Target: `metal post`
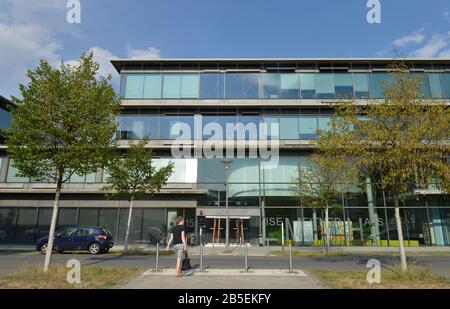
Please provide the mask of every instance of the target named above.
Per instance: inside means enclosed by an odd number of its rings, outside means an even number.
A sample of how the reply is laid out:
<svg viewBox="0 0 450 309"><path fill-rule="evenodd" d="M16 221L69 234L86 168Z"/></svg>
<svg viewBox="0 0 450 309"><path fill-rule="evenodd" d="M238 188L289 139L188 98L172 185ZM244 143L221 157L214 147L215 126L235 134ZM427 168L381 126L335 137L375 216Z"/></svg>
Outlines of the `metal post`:
<svg viewBox="0 0 450 309"><path fill-rule="evenodd" d="M204 243L200 242L200 272L204 271L203 270L203 244Z"/></svg>
<svg viewBox="0 0 450 309"><path fill-rule="evenodd" d="M282 221L281 228L281 239L282 251L284 252L285 243L284 232L284 224Z"/></svg>
<svg viewBox="0 0 450 309"><path fill-rule="evenodd" d="M245 272L248 272L248 247L246 242L245 245Z"/></svg>
<svg viewBox="0 0 450 309"><path fill-rule="evenodd" d="M289 245L289 272L292 273L293 271L292 253L292 247L290 242Z"/></svg>
<svg viewBox="0 0 450 309"><path fill-rule="evenodd" d="M159 270L159 243L157 243L156 246L156 255L155 268L155 272L158 272Z"/></svg>
<svg viewBox="0 0 450 309"><path fill-rule="evenodd" d="M226 194L225 198L226 218L226 232L225 230L226 251L229 251L229 214L228 195L228 173L229 165L234 161L228 160L223 160L222 163L224 164L225 172L225 194Z"/></svg>

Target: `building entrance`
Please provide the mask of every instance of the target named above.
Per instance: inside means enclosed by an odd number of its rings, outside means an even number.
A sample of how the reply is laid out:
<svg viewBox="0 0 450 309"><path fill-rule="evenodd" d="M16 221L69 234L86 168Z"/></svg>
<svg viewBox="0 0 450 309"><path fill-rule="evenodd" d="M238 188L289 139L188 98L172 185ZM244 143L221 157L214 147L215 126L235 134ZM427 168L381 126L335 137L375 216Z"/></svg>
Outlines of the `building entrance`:
<svg viewBox="0 0 450 309"><path fill-rule="evenodd" d="M218 246L225 245L226 241L226 216L206 216L204 222L203 231L204 235L203 237L205 244L210 245L216 245ZM231 245L241 245L249 242L250 217L241 217L229 216L229 241Z"/></svg>

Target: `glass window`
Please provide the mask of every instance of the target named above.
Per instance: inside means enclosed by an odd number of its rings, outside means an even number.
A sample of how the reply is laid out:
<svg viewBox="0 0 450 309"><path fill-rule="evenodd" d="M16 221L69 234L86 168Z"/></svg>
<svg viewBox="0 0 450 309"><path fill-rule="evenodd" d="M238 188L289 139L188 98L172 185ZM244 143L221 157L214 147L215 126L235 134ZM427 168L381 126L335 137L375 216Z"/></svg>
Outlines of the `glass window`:
<svg viewBox="0 0 450 309"><path fill-rule="evenodd" d="M330 125L331 120L331 116L329 115L325 116L318 116L318 128L321 130L327 131L330 130L331 123Z"/></svg>
<svg viewBox="0 0 450 309"><path fill-rule="evenodd" d="M394 76L392 76L392 74L380 72L375 72L371 74L371 94L372 98L384 98L384 94L386 86L387 83L391 83L394 82Z"/></svg>
<svg viewBox="0 0 450 309"><path fill-rule="evenodd" d="M144 90L143 97L147 99L160 99L161 97L162 81L162 75L158 74L146 74L144 78Z"/></svg>
<svg viewBox="0 0 450 309"><path fill-rule="evenodd" d="M193 115L163 115L161 118L161 126L160 139L176 139L182 136L190 135L190 138L192 138L194 131L194 120ZM186 125L189 126L191 132L184 132Z"/></svg>
<svg viewBox="0 0 450 309"><path fill-rule="evenodd" d="M36 218L37 208L19 208L19 212L17 222L15 237L15 243L35 243L36 231L35 227L37 216Z"/></svg>
<svg viewBox="0 0 450 309"><path fill-rule="evenodd" d="M299 126L300 138L303 139L313 139L317 138L317 117L315 116L307 116L301 115L299 119Z"/></svg>
<svg viewBox="0 0 450 309"><path fill-rule="evenodd" d="M142 139L145 135L145 118L137 115L121 115L118 119L119 123L118 127L119 139L132 140Z"/></svg>
<svg viewBox="0 0 450 309"><path fill-rule="evenodd" d="M224 132L217 132L218 130L222 130L222 129L219 124L217 115L202 115L202 139L204 140L212 138L220 137L220 139L224 139Z"/></svg>
<svg viewBox="0 0 450 309"><path fill-rule="evenodd" d="M181 75L177 74L165 74L164 76L163 91L163 98L180 98L181 88Z"/></svg>
<svg viewBox="0 0 450 309"><path fill-rule="evenodd" d="M280 97L282 98L289 99L298 98L300 94L300 83L299 74L295 73L284 73L280 74Z"/></svg>
<svg viewBox="0 0 450 309"><path fill-rule="evenodd" d="M445 98L450 99L450 73L442 73L441 76L444 93Z"/></svg>
<svg viewBox="0 0 450 309"><path fill-rule="evenodd" d="M281 115L280 118L280 139L299 139L299 129L298 127L299 119L298 115Z"/></svg>
<svg viewBox="0 0 450 309"><path fill-rule="evenodd" d="M226 98L232 99L235 98L251 99L255 98L259 98L259 85L260 73L225 73L226 85L225 90Z"/></svg>
<svg viewBox="0 0 450 309"><path fill-rule="evenodd" d="M278 115L264 115L264 122L266 125L265 131L265 135L266 139L278 138L280 134L280 128L279 119Z"/></svg>
<svg viewBox="0 0 450 309"><path fill-rule="evenodd" d="M280 74L278 73L263 73L262 76L264 98L269 99L275 99L280 97Z"/></svg>
<svg viewBox="0 0 450 309"><path fill-rule="evenodd" d="M133 208L129 238L129 243L132 244L136 242L136 240L141 240L142 224L142 208ZM120 208L120 215L119 230L117 242L120 243L124 243L126 231L127 225L129 208Z"/></svg>
<svg viewBox="0 0 450 309"><path fill-rule="evenodd" d="M53 212L52 208L38 208L39 213L38 214L37 226L36 237L37 239L44 236L48 235L51 221L52 213Z"/></svg>
<svg viewBox="0 0 450 309"><path fill-rule="evenodd" d="M18 210L17 208L10 208L0 207L0 243L10 243L13 241L15 226L16 228L16 222Z"/></svg>
<svg viewBox="0 0 450 309"><path fill-rule="evenodd" d="M85 182L88 183L95 183L96 181L96 172L92 172L94 173L90 173L86 174Z"/></svg>
<svg viewBox="0 0 450 309"><path fill-rule="evenodd" d="M77 209L75 208L60 208L58 213L57 228L58 229L64 228L65 227L69 227L76 226L77 222Z"/></svg>
<svg viewBox="0 0 450 309"><path fill-rule="evenodd" d="M370 97L369 91L368 74L366 73L353 73L354 91L354 96L357 98L362 99L366 99Z"/></svg>
<svg viewBox="0 0 450 309"><path fill-rule="evenodd" d="M98 221L98 225L107 229L111 232L114 238L117 238L117 221L118 209L116 208L100 208L100 212Z"/></svg>
<svg viewBox="0 0 450 309"><path fill-rule="evenodd" d="M240 129L242 129L245 131L238 130L237 137L239 139L251 140L255 140L258 139L259 135L259 130L260 116L258 115L238 115L238 123L242 123L244 127L240 126Z"/></svg>
<svg viewBox="0 0 450 309"><path fill-rule="evenodd" d="M304 160L300 157L279 157L278 165L274 168L262 168L261 172L264 176L264 182L269 183L289 183L293 182L293 179L297 176L299 164Z"/></svg>
<svg viewBox="0 0 450 309"><path fill-rule="evenodd" d="M144 76L140 74L128 74L126 77L126 81L125 98L133 99L134 98L142 98L143 94L144 82Z"/></svg>
<svg viewBox="0 0 450 309"><path fill-rule="evenodd" d="M316 74L316 82L317 98L322 99L331 99L335 97L334 91L333 78L333 74L331 73L318 73L320 74Z"/></svg>
<svg viewBox="0 0 450 309"><path fill-rule="evenodd" d="M150 241L151 244L158 243L162 239L165 228L165 210L161 208L154 209L143 209L143 239Z"/></svg>
<svg viewBox="0 0 450 309"><path fill-rule="evenodd" d="M235 125L237 121L237 115L218 115L217 121L222 129L223 135L223 139L232 140L233 140L237 138L237 127L235 127ZM227 128L228 125L229 131Z"/></svg>
<svg viewBox="0 0 450 309"><path fill-rule="evenodd" d="M420 94L424 96L426 98L430 98L431 96L430 84L429 84L427 76L423 73L410 73L410 77L413 77L418 78L419 82L421 83L422 89L419 90Z"/></svg>
<svg viewBox="0 0 450 309"><path fill-rule="evenodd" d="M14 160L10 159L9 164L7 176L7 182L14 182L18 183L29 182L29 178L27 177L21 177L17 175L18 171L18 169L17 168L13 166L13 161Z"/></svg>
<svg viewBox="0 0 450 309"><path fill-rule="evenodd" d="M73 183L84 183L85 181L85 175L83 175L73 174L70 178L70 182Z"/></svg>
<svg viewBox="0 0 450 309"><path fill-rule="evenodd" d="M2 129L9 128L10 126L11 116L10 112L7 111L0 107L0 129Z"/></svg>
<svg viewBox="0 0 450 309"><path fill-rule="evenodd" d="M200 84L200 78L198 74L182 74L181 85L181 98L199 98Z"/></svg>
<svg viewBox="0 0 450 309"><path fill-rule="evenodd" d="M78 225L81 226L97 226L98 216L98 209L96 208L80 208L79 211Z"/></svg>
<svg viewBox="0 0 450 309"><path fill-rule="evenodd" d="M315 99L316 97L315 82L314 73L300 73L300 77L301 97L304 99Z"/></svg>
<svg viewBox="0 0 450 309"><path fill-rule="evenodd" d="M440 75L439 73L428 73L428 81L430 86L431 98L437 98L435 99L443 98L443 94L441 82Z"/></svg>
<svg viewBox="0 0 450 309"><path fill-rule="evenodd" d="M200 97L206 99L222 99L224 96L224 74L220 73L217 74L205 73L200 75Z"/></svg>
<svg viewBox="0 0 450 309"><path fill-rule="evenodd" d="M352 97L353 95L353 86L352 75L353 74L349 73L338 72L333 74L334 78L334 86L336 97L340 99L347 99Z"/></svg>

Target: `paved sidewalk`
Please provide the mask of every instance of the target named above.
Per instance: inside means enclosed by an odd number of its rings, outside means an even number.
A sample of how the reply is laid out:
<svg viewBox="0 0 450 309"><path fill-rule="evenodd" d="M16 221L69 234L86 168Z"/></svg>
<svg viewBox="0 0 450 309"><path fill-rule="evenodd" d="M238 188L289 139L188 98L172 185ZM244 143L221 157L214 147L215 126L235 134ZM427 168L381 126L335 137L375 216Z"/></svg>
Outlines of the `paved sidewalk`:
<svg viewBox="0 0 450 309"><path fill-rule="evenodd" d="M175 278L175 269L164 269L159 272L154 272L151 268L128 282L117 287L125 289L269 289L320 289L325 287L320 281L308 273L300 270L296 270L291 274L287 270L267 269L250 270L247 272L236 269L208 269L201 272L197 270L193 270L186 272L182 278Z"/></svg>

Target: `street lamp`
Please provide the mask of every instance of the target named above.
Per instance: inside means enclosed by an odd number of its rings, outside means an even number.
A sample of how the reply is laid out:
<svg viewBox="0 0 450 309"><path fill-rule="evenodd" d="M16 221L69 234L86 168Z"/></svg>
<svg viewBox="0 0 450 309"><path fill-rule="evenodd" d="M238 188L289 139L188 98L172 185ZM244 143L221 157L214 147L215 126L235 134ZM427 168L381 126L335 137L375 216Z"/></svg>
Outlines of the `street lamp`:
<svg viewBox="0 0 450 309"><path fill-rule="evenodd" d="M225 200L226 214L226 249L228 252L229 248L229 216L228 197L228 173L229 165L234 162L230 160L222 160L224 161L220 161L224 164L225 172L225 184L226 190L225 194L226 194Z"/></svg>

